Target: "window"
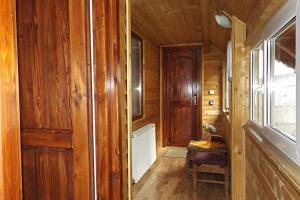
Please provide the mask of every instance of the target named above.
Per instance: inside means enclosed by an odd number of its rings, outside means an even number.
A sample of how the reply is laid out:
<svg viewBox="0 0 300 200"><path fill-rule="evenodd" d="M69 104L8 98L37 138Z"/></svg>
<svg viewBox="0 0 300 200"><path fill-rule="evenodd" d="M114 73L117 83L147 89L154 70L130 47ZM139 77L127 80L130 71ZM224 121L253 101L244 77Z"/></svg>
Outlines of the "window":
<svg viewBox="0 0 300 200"><path fill-rule="evenodd" d="M274 37L269 41L270 49L269 83L269 124L273 129L277 130L289 138L295 141L296 139L296 72L295 68L296 64L295 54L296 50L296 24L293 22L282 31Z"/></svg>
<svg viewBox="0 0 300 200"><path fill-rule="evenodd" d="M300 74L298 73L300 65L300 43L299 41L300 33L298 29L300 26L300 9L298 8L297 1L288 1L278 13L274 17L266 27L260 34L266 38L259 38L265 42L261 45L251 50L251 86L251 119L249 128L258 138L262 136L269 141L290 159L300 166L300 100Z"/></svg>
<svg viewBox="0 0 300 200"><path fill-rule="evenodd" d="M225 85L225 111L228 112L230 111L231 100L231 96L232 78L232 45L230 40L227 45L227 61L226 68Z"/></svg>
<svg viewBox="0 0 300 200"><path fill-rule="evenodd" d="M268 127L283 135L289 139L296 141L296 62L296 26L294 18L288 25L284 27L268 40L265 41L264 44L259 46L251 51L252 63L252 120L257 122L261 125ZM269 95L263 95L267 93Z"/></svg>
<svg viewBox="0 0 300 200"><path fill-rule="evenodd" d="M131 53L132 55L132 117L134 121L143 117L143 65L143 40L139 36L134 33L132 33Z"/></svg>
<svg viewBox="0 0 300 200"><path fill-rule="evenodd" d="M260 45L259 47L253 50L252 51L252 67L253 65L252 72L252 100L253 104L252 109L252 119L256 121L260 124L262 125L263 123L264 102L264 56L263 45Z"/></svg>

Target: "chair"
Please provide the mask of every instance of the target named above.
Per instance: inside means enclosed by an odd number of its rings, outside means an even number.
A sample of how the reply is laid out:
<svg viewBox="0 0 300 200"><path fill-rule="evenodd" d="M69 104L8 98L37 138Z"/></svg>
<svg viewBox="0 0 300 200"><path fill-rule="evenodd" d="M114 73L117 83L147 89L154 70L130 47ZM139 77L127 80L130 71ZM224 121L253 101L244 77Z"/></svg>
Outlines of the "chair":
<svg viewBox="0 0 300 200"><path fill-rule="evenodd" d="M225 141L226 140L222 137L224 136L216 135L211 135L210 141L203 140L195 141L194 140L190 141L190 142L187 148L188 152L187 153L187 166L192 169L193 163L194 158L198 152L208 152L223 153L227 153L227 149Z"/></svg>
<svg viewBox="0 0 300 200"><path fill-rule="evenodd" d="M195 156L193 162L192 174L193 178L193 187L195 191L197 188L197 181L207 183L209 183L224 184L225 190L226 200L228 196L228 184L229 174L227 157L226 153L206 152L198 152ZM224 175L224 181L222 180L205 180L203 179L197 180L198 178L197 177L198 173L207 173L220 174Z"/></svg>

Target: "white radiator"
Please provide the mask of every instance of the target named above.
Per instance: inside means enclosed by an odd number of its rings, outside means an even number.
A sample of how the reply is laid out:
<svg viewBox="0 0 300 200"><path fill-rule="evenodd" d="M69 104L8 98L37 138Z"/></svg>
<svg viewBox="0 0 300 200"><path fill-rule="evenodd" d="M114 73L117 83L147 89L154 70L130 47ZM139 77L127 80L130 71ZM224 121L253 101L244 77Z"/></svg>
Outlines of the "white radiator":
<svg viewBox="0 0 300 200"><path fill-rule="evenodd" d="M150 168L152 166L156 159L156 137L155 124L149 124L144 127L133 132L132 143L132 178L134 183L137 183L142 177Z"/></svg>

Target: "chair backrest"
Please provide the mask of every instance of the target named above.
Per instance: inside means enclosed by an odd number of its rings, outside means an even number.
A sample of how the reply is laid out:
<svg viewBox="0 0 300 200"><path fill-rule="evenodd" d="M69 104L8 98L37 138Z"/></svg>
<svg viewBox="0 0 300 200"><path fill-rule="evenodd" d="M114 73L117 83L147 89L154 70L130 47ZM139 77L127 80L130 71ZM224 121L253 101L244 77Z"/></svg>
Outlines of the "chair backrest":
<svg viewBox="0 0 300 200"><path fill-rule="evenodd" d="M211 135L211 142L216 142L225 143L225 140L223 136L219 135Z"/></svg>

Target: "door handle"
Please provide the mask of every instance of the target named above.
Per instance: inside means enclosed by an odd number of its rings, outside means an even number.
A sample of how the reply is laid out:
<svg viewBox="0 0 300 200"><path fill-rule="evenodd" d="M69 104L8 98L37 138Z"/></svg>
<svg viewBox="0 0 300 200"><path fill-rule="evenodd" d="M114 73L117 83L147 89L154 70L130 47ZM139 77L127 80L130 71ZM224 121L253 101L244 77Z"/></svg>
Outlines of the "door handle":
<svg viewBox="0 0 300 200"><path fill-rule="evenodd" d="M259 92L263 92L263 85L260 85L259 87L255 89L254 94L254 103L256 107L258 103L257 97Z"/></svg>
<svg viewBox="0 0 300 200"><path fill-rule="evenodd" d="M194 95L191 100L191 103L195 106L197 106L197 95Z"/></svg>

